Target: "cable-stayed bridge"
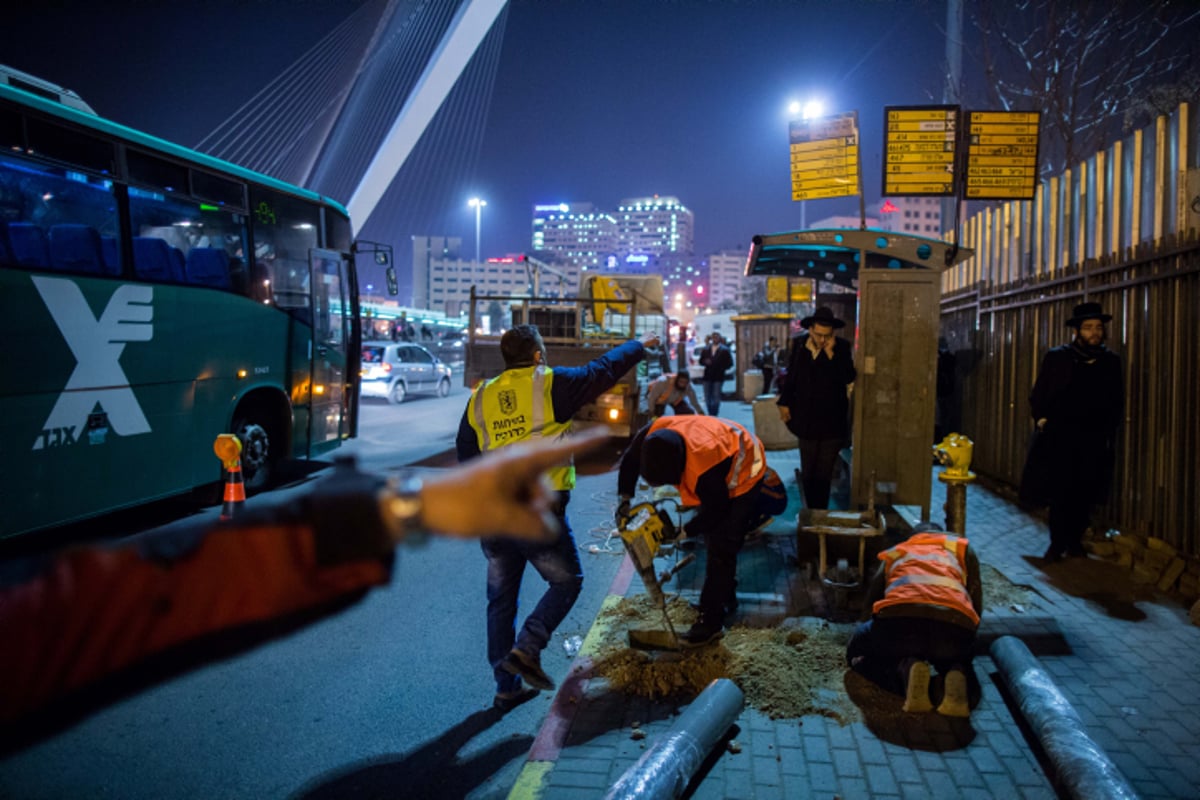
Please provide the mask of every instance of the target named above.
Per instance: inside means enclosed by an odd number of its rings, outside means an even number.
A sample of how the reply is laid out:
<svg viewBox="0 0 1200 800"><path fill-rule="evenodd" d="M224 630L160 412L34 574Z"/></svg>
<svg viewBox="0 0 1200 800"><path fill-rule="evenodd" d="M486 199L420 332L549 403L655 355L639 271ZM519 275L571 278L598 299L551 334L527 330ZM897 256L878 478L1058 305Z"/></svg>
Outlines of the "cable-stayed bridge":
<svg viewBox="0 0 1200 800"><path fill-rule="evenodd" d="M441 235L460 229L463 201L471 192L503 39L507 10L507 0L366 0L337 26L195 146L198 150L327 195L348 206L357 237L394 245L402 303L410 293L411 235ZM382 285L382 275L361 275L361 282Z"/></svg>

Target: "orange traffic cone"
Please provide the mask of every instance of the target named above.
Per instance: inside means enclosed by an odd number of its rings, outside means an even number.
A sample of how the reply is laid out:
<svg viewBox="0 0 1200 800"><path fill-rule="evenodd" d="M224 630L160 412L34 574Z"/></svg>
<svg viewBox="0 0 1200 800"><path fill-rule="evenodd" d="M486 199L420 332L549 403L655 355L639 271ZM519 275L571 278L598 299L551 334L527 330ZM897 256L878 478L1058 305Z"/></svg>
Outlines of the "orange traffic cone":
<svg viewBox="0 0 1200 800"><path fill-rule="evenodd" d="M240 462L241 443L237 436L230 434L220 434L214 444L214 452L222 460L225 474L223 506L220 517L220 521L229 521L233 519L244 504L246 497Z"/></svg>

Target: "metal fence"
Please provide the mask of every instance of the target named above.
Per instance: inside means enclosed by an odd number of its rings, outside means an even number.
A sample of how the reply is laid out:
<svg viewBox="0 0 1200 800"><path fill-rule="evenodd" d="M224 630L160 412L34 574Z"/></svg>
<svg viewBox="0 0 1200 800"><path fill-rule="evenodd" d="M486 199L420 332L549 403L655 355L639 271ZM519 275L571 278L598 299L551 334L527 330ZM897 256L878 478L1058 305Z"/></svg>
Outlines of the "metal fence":
<svg viewBox="0 0 1200 800"><path fill-rule="evenodd" d="M1044 351L1071 339L1065 323L1077 302L1097 301L1113 316L1107 344L1123 358L1126 410L1111 498L1099 521L1124 531L1160 537L1187 554L1200 556L1200 243L1196 231L1200 213L1200 172L1197 168L1200 130L1183 104L1171 115L1113 145L1060 176L1041 183L1033 200L1012 202L978 213L964 223L963 244L976 249L976 256L943 275L942 333L956 358L956 383L948 423L975 440L973 469L1014 487L1018 484L1032 427L1028 399Z"/></svg>

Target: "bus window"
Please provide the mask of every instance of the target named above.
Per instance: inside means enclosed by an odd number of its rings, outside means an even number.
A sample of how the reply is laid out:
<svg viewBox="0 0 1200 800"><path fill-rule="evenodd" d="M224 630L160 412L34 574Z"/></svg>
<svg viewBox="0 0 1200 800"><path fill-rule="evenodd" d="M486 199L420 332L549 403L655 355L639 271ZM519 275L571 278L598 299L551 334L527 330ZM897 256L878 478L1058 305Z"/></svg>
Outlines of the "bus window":
<svg viewBox="0 0 1200 800"><path fill-rule="evenodd" d="M319 210L316 206L277 192L255 188L251 194L251 210L256 268L270 284L272 303L311 325L311 297L309 252L318 246Z"/></svg>
<svg viewBox="0 0 1200 800"><path fill-rule="evenodd" d="M116 276L120 274L117 205L110 181L61 167L36 162L8 153L0 153L0 222L4 227L5 246L0 251L17 265L57 271Z"/></svg>
<svg viewBox="0 0 1200 800"><path fill-rule="evenodd" d="M136 275L142 279L208 286L253 295L255 287L250 286L245 266L245 243L247 236L243 216L188 199L130 186L129 192L130 219L133 236L133 257Z"/></svg>

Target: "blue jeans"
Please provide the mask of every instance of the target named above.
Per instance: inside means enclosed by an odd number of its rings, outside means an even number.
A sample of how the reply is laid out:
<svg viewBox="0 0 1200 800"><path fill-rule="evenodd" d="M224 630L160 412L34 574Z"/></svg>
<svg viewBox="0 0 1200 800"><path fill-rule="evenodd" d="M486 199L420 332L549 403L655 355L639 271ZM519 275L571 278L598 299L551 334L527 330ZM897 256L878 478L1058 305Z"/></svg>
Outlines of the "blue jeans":
<svg viewBox="0 0 1200 800"><path fill-rule="evenodd" d="M492 666L498 692L511 692L520 686L520 678L500 668L501 661L514 648L537 658L547 645L553 632L571 610L581 590L583 576L580 559L565 513L570 492L562 492L556 512L563 532L554 543L539 544L502 539L484 539L481 544L488 562L487 583L487 656ZM520 589L526 563L531 564L548 584L548 588L517 634L515 627Z"/></svg>
<svg viewBox="0 0 1200 800"><path fill-rule="evenodd" d="M718 416L721 400L721 392L723 381L706 381L702 381L703 385L704 399L708 415L713 416Z"/></svg>

